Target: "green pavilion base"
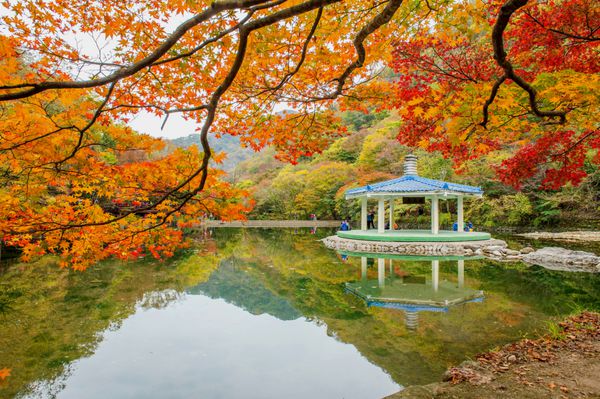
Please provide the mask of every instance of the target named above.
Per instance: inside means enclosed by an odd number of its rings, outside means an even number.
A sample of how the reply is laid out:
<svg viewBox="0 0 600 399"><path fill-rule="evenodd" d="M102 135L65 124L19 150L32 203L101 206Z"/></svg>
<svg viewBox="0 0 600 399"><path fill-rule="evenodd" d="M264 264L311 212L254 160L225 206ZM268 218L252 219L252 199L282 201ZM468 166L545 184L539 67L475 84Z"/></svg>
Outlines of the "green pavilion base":
<svg viewBox="0 0 600 399"><path fill-rule="evenodd" d="M349 252L362 253L418 256L479 256L488 254L501 257L507 246L505 241L491 238L489 233L478 232L464 233L449 232L445 231L435 235L428 231L410 230L388 232L381 234L374 231L349 231L339 232L335 235L324 238L322 242L328 248L341 252Z"/></svg>
<svg viewBox="0 0 600 399"><path fill-rule="evenodd" d="M383 233L378 233L377 230L352 230L348 231L338 231L337 236L341 238L368 241L393 242L456 242L479 241L491 240L491 234L484 232L465 232L441 231L437 234L433 234L428 230L387 230Z"/></svg>

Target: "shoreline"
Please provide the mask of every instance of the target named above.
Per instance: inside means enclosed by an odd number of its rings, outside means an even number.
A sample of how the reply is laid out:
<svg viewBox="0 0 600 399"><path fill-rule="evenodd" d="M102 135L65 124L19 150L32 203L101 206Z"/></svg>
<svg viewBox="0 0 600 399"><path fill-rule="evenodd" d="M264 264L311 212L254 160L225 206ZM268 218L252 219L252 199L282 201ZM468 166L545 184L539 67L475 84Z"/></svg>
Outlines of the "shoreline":
<svg viewBox="0 0 600 399"><path fill-rule="evenodd" d="M475 361L466 361L447 370L444 381L421 386L410 386L384 399L414 399L437 398L441 399L460 398L472 399L513 398L600 398L600 328L600 313L584 311L550 327L550 332L535 340L525 339L506 345L499 349L477 355Z"/></svg>

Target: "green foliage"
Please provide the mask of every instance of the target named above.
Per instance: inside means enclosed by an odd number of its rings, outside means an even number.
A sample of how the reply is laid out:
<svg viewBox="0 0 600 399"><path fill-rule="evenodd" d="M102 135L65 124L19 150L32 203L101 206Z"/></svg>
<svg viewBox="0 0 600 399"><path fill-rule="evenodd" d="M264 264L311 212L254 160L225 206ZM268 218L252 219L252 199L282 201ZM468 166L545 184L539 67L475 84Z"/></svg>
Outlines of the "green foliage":
<svg viewBox="0 0 600 399"><path fill-rule="evenodd" d="M372 128L373 132L368 135L365 139L359 156L356 162L357 166L365 170L397 173L401 173L403 168L403 158L409 152L407 148L398 144L395 137L400 123L393 118L389 118L381 122L382 127L378 128Z"/></svg>
<svg viewBox="0 0 600 399"><path fill-rule="evenodd" d="M556 209L556 204L551 201L540 201L535 205L536 216L533 220L533 226L544 226L555 225L558 223L559 217L561 213L560 209Z"/></svg>
<svg viewBox="0 0 600 399"><path fill-rule="evenodd" d="M351 141L349 137L345 137L333 143L323 154L323 158L330 160L342 162L350 164L355 162L359 156L359 152L356 145L354 148L348 148L347 142Z"/></svg>
<svg viewBox="0 0 600 399"><path fill-rule="evenodd" d="M342 122L346 125L350 127L355 131L359 131L361 129L370 127L377 122L380 121L389 116L389 111L373 112L366 113L358 111L345 111L342 115Z"/></svg>
<svg viewBox="0 0 600 399"><path fill-rule="evenodd" d="M440 153L412 150L397 143L396 136L402 122L395 113L380 120L381 114L368 119L373 122L371 126L334 141L321 155L316 155L295 166L285 166L280 162L273 160L274 151L266 150L241 163L235 170L236 179L242 177L244 187L253 187L257 204L251 218L304 218L313 212L320 218L350 218L356 223L360 213L360 207L357 201L345 201L343 193L346 189L403 175L404 155L413 152L418 156L418 168L420 176L483 187L485 198L467 201L465 207L465 219L473 222L477 228L481 227L574 225L578 227L592 227L600 223L600 169L588 159L585 165L588 176L579 187L567 186L558 191L539 191L536 186L527 186L519 193L496 180L496 166L511 155L510 150L498 151L466 162L460 169L455 171L451 159L445 159ZM408 209L398 207L397 212L401 222L427 225L429 221L429 210L419 217L415 212L407 214ZM456 211L454 202L442 203L441 225L451 226ZM358 115L345 113L351 131L354 118L363 118L364 114Z"/></svg>
<svg viewBox="0 0 600 399"><path fill-rule="evenodd" d="M477 226L485 226L489 227L498 226L519 226L526 225L533 214L533 208L529 197L522 193L508 195L498 198L494 198L486 197L469 201L465 208L465 213L466 219L471 220Z"/></svg>

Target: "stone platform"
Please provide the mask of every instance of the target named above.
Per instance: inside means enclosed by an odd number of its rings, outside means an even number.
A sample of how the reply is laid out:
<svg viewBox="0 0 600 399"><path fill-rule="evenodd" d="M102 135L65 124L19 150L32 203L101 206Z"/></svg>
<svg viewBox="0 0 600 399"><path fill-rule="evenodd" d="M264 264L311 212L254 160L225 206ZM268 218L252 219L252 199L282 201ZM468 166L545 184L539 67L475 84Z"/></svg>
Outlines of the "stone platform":
<svg viewBox="0 0 600 399"><path fill-rule="evenodd" d="M490 238L488 233L488 239L483 239L472 241L379 241L350 238L345 238L338 235L334 236L330 236L322 240L324 244L327 248L343 251L382 254L415 255L438 256L446 256L450 255L463 256L468 256L481 255L487 252L496 251L500 251L508 246L504 241Z"/></svg>
<svg viewBox="0 0 600 399"><path fill-rule="evenodd" d="M491 240L491 234L484 232L467 232L441 231L437 234L433 234L428 230L387 230L383 233L378 233L377 230L351 230L349 231L339 231L336 233L338 237L347 239L367 241L390 242L451 242L482 241Z"/></svg>

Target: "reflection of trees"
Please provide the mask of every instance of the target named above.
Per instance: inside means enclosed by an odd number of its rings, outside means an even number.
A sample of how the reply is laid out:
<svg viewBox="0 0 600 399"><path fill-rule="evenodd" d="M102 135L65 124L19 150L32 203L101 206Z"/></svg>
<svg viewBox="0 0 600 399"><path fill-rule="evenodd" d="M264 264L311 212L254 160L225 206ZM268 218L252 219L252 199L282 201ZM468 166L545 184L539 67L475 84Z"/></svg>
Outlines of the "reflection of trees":
<svg viewBox="0 0 600 399"><path fill-rule="evenodd" d="M200 294L215 298L220 298L255 315L267 313L282 320L292 320L302 317L300 313L292 307L288 300L265 288L261 281L254 275L246 272L254 265L237 261L234 257L221 261L218 269L212 273L208 280L186 290L187 293L195 295Z"/></svg>
<svg viewBox="0 0 600 399"><path fill-rule="evenodd" d="M180 297L182 290L189 284L196 284L207 278L218 262L218 257L199 254L188 254L167 265L146 261L134 264L103 263L82 273L59 269L48 257L34 264L15 265L7 270L0 281L0 302L4 303L3 312L0 316L0 357L3 367L12 367L12 375L0 387L0 397L4 398L37 393L53 398L61 391L68 376L71 362L83 357L91 356L102 339L102 332L108 329L118 329L123 320L135 312L136 305L145 308L162 308Z"/></svg>
<svg viewBox="0 0 600 399"><path fill-rule="evenodd" d="M174 289L166 289L161 291L155 291L144 293L142 298L139 302L139 306L144 309L148 309L152 308L157 309L161 309L166 308L169 304L178 300L182 297L182 293Z"/></svg>
<svg viewBox="0 0 600 399"><path fill-rule="evenodd" d="M217 231L216 250L209 253L199 252L180 257L169 264L144 262L133 265L102 264L81 273L58 269L49 259L30 265L16 265L5 272L0 281L0 366L13 368L12 376L0 387L0 397L11 397L29 391L59 393L72 361L93 354L106 328L118 328L137 306L161 308L178 299L186 287L201 286L205 294L223 297L255 314L268 313L283 319L302 315L318 324L326 324L328 334L337 340L354 345L369 361L382 367L401 384L426 383L442 373L448 364L457 363L474 354L516 339L542 326L549 313L568 311L567 303L575 301L593 309L600 309L600 277L582 273L572 274L548 271L544 269L482 261L465 262L465 286L485 291L486 299L483 303L458 305L445 314L421 313L416 331L409 331L405 324L406 313L401 310L369 308L358 298L344 292L344 283L361 279L360 259L352 259L344 263L306 231L280 230L238 230L222 229ZM429 262L394 262L397 276L429 277L432 273ZM458 284L456 262L440 262L439 280ZM377 279L376 267L368 267L367 278ZM220 262L224 268L210 275Z"/></svg>
<svg viewBox="0 0 600 399"><path fill-rule="evenodd" d="M556 315L569 313L578 307L593 310L600 310L600 276L587 273L579 273L552 271L539 266L527 266L523 264L507 266L506 264L488 261L485 267L479 267L473 270L473 274L481 283L482 290L502 293L509 296L516 301L526 303L545 313Z"/></svg>
<svg viewBox="0 0 600 399"><path fill-rule="evenodd" d="M523 273L523 268L509 264L498 265L489 261L468 261L465 267L466 287L485 290L486 300L482 303L465 303L451 308L448 313L420 313L417 331L411 332L406 326L406 319L412 317L401 310L368 308L358 298L344 293L343 282L360 280L360 259L351 259L346 263L341 263L333 252L325 249L311 236L293 234L289 231L273 230L246 230L236 232L238 239L234 253L237 261L249 263L244 270L253 276L272 292L285 298L306 317L326 324L330 335L341 341L352 344L368 359L388 371L396 381L403 384L426 383L441 375L448 365L459 362L474 354L517 339L542 327L547 317L546 307L542 305L543 300L533 295L513 296L513 290L526 292L529 286L539 289L544 285L532 268L529 276L523 276L522 281L514 281L512 275ZM397 272L406 275L431 278L431 264L427 262L397 262ZM458 285L457 262L440 262L440 280ZM568 293L563 291L552 302L567 301ZM377 279L377 269L369 266L368 277ZM562 276L567 279L572 278L576 284L578 277Z"/></svg>

